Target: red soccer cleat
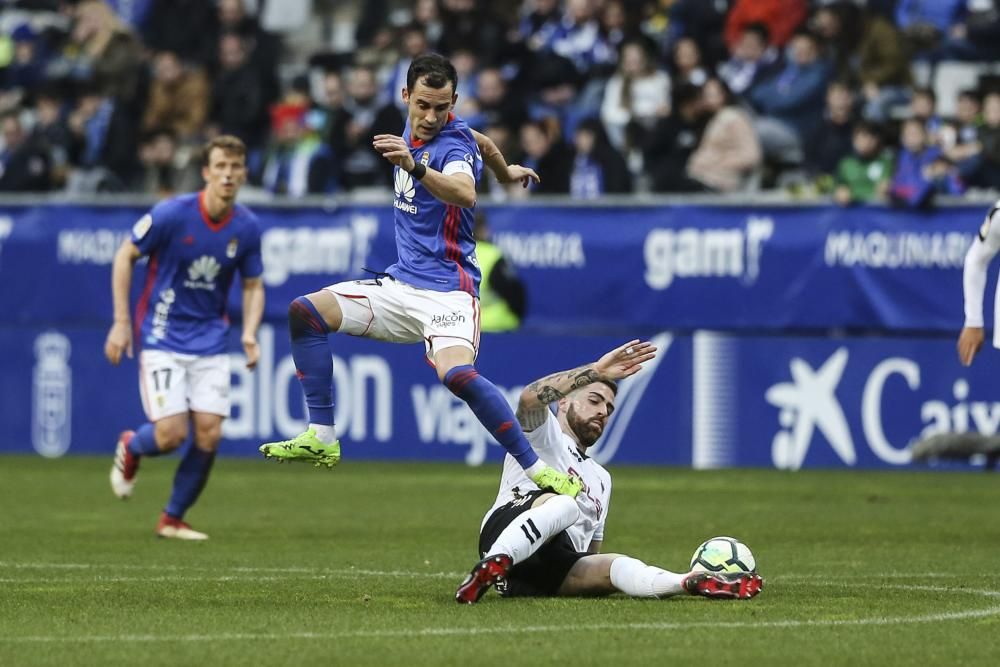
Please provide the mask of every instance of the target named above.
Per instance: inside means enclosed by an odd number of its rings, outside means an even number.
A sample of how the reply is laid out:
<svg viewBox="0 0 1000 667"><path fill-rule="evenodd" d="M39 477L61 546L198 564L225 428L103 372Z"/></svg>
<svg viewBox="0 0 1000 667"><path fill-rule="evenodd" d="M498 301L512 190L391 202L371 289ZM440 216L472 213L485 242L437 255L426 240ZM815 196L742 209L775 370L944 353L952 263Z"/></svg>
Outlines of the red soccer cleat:
<svg viewBox="0 0 1000 667"><path fill-rule="evenodd" d="M159 537L199 541L208 539L208 535L204 533L192 529L190 525L180 519L171 516L163 512L160 518L156 529L156 533Z"/></svg>
<svg viewBox="0 0 1000 667"><path fill-rule="evenodd" d="M715 599L749 599L757 595L763 589L763 580L756 572L717 573L702 571L695 571L685 576L682 585L688 593Z"/></svg>
<svg viewBox="0 0 1000 667"><path fill-rule="evenodd" d="M140 459L129 451L128 445L135 434L133 430L126 430L121 433L117 442L112 469L110 475L110 482L114 494L123 500L128 498L132 493Z"/></svg>
<svg viewBox="0 0 1000 667"><path fill-rule="evenodd" d="M500 554L487 557L477 563L458 589L455 596L457 603L475 604L490 587L506 577L513 564L512 558L506 554Z"/></svg>

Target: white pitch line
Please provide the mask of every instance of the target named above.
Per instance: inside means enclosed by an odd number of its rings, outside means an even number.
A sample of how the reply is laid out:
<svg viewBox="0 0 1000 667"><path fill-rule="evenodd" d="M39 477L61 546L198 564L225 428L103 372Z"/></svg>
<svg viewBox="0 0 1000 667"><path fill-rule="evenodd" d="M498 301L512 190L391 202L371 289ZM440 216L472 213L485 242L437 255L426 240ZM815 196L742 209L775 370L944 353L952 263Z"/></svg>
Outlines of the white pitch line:
<svg viewBox="0 0 1000 667"><path fill-rule="evenodd" d="M625 630L630 631L657 631L702 628L720 629L769 628L781 629L811 627L879 626L900 625L973 619L1000 615L1000 605L981 609L901 617L876 617L855 619L748 621L721 621L634 623L602 623L540 626L470 627L435 627L386 630L353 630L324 633L307 632L280 634L226 633L210 635L193 634L185 635L145 635L137 634L80 636L74 637L43 635L36 636L0 637L0 643L195 642L264 640L269 641L294 639L313 640L340 640L352 638L407 638L501 634L538 634ZM975 595L990 598L1000 597L1000 591L982 590L935 586L885 585L886 588ZM845 584L849 586L863 586L860 584Z"/></svg>

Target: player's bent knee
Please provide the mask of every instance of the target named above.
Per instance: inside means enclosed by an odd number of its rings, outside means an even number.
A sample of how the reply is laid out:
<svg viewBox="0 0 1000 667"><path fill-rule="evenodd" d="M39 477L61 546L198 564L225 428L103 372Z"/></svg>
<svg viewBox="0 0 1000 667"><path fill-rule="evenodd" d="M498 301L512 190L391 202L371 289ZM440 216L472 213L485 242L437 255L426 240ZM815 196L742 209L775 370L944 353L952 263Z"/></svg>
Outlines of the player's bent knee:
<svg viewBox="0 0 1000 667"><path fill-rule="evenodd" d="M158 448L162 451L167 452L175 450L183 444L187 439L188 435L188 431L186 419L182 420L176 420L169 418L156 422L155 437Z"/></svg>

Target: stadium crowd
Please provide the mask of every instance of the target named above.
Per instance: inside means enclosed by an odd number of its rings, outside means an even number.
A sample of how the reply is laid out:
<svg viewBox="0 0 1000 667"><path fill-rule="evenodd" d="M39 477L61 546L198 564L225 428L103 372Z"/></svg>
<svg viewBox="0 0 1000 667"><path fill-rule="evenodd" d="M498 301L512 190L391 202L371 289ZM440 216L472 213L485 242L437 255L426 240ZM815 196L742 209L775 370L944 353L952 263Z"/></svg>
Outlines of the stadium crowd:
<svg viewBox="0 0 1000 667"><path fill-rule="evenodd" d="M373 134L400 134L404 118L400 94L411 58L429 49L448 55L460 73L457 113L492 138L511 160L537 169L544 181L530 191L487 184L493 198L562 194L589 199L609 193L736 193L775 188L800 196L829 197L840 203L887 201L909 206L926 206L936 193L960 194L969 188L1000 189L1000 81L990 64L1000 56L1000 2L994 0L523 0L516 2L477 0L298 0L342 35L347 21L353 48L300 53L295 31L273 32L260 19L269 0L0 0L5 11L0 16L0 191L141 192L162 196L198 187L197 146L218 134L235 134L250 146L251 183L263 191L289 197L391 187L391 166L372 149ZM954 99L937 100L944 66L959 60L974 82Z"/></svg>

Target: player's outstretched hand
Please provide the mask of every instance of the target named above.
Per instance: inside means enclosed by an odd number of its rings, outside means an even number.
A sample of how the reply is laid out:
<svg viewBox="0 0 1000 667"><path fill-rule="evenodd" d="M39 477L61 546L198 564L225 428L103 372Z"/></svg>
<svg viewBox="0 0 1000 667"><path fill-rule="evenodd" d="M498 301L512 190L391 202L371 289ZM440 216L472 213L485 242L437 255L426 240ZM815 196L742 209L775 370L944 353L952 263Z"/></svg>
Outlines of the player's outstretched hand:
<svg viewBox="0 0 1000 667"><path fill-rule="evenodd" d="M958 340L957 347L960 362L965 366L970 366L975 356L982 347L984 340L984 332L982 327L964 327L961 332Z"/></svg>
<svg viewBox="0 0 1000 667"><path fill-rule="evenodd" d="M607 353L595 364L594 368L602 377L612 380L619 380L630 376L641 370L643 363L652 359L656 356L656 348L651 342L635 339Z"/></svg>
<svg viewBox="0 0 1000 667"><path fill-rule="evenodd" d="M507 178L505 182L510 183L520 181L523 188L527 188L532 181L536 184L540 184L540 177L533 169L519 165L514 164L507 167Z"/></svg>
<svg viewBox="0 0 1000 667"><path fill-rule="evenodd" d="M246 367L251 370L254 369L258 362L260 357L260 350L259 345L255 337L249 336L244 336L241 340L244 350L246 358Z"/></svg>
<svg viewBox="0 0 1000 667"><path fill-rule="evenodd" d="M373 148L393 164L407 171L411 171L415 166L415 162L405 141L401 136L381 134L373 137Z"/></svg>
<svg viewBox="0 0 1000 667"><path fill-rule="evenodd" d="M123 320L114 322L111 328L106 339L104 351L107 359L113 365L118 365L121 360L123 351L129 358L133 358L133 344L131 327L129 322Z"/></svg>

